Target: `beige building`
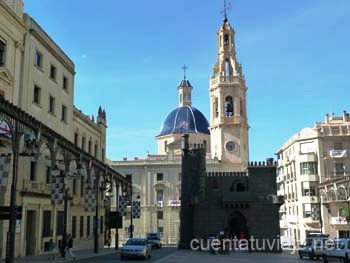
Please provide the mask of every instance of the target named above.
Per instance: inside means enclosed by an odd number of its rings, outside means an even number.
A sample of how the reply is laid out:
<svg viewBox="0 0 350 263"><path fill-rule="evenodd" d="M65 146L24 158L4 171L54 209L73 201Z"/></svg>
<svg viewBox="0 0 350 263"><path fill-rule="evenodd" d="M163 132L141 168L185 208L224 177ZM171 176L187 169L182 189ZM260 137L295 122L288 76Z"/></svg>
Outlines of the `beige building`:
<svg viewBox="0 0 350 263"><path fill-rule="evenodd" d="M344 237L349 235L349 230L346 219L348 208L348 201L349 181L347 177L350 164L348 159L347 150L350 146L350 121L349 114L345 112L339 117L326 115L325 122L319 122L312 128L305 128L290 138L281 148L277 153L278 159L278 169L277 184L279 189L278 194L285 197L285 203L281 206L280 213L280 224L282 241L287 245L293 243L303 243L307 234L316 233L330 234L331 238L340 237Z"/></svg>
<svg viewBox="0 0 350 263"><path fill-rule="evenodd" d="M316 128L322 138L323 168L323 173L320 179L319 191L322 207L323 231L328 234L333 238L350 237L349 221L350 221L349 213L350 201L350 181L349 177L350 165L350 156L349 152L350 146L350 120L349 113L344 111L342 116L327 115L324 123L317 123Z"/></svg>
<svg viewBox="0 0 350 263"><path fill-rule="evenodd" d="M140 197L141 205L141 218L132 220L135 227L134 236L145 237L147 232L160 232L163 244L177 244L179 240L179 221L181 182L181 135L188 133L190 148L205 148L207 153L206 160L207 165L206 169L208 174L218 176L233 175L234 172L241 172L247 170L248 160L248 124L246 110L246 87L241 67L236 58L234 31L226 18L218 30L217 37L218 48L217 55L217 62L213 69L213 74L210 81L209 93L210 101L210 124L200 111L192 106L192 98L191 93L193 88L185 76L177 88L178 92L179 106L168 114L163 123L160 133L156 136L158 148L158 154L149 155L145 158L136 158L132 160L112 161L112 167L125 176L132 177L133 195L133 201ZM123 229L119 230L120 243L124 242L129 236L128 228L130 224L130 210L123 222ZM245 187L244 183L237 180L236 184Z"/></svg>
<svg viewBox="0 0 350 263"><path fill-rule="evenodd" d="M87 116L73 105L74 97L74 85L75 67L73 62L45 31L27 14L23 14L23 4L21 0L0 0L0 96L12 103L82 149L93 157L104 161L106 148L106 112L99 107L96 120L91 116ZM51 205L51 174L52 166L49 145L41 144L38 155L34 157L19 157L17 192L17 204L23 206L23 213L22 220L17 221L16 231L15 256L34 255L44 253L48 249L47 244L51 237L57 245L62 238L63 224L63 205ZM93 232L94 212L85 212L85 181L88 175L83 171L80 178L70 180L69 185L68 230L75 237L75 249L93 248ZM11 141L6 133L7 125L0 117L1 132L0 137L1 144L0 154L6 154L11 152ZM5 256L8 221L0 221L0 258ZM103 201L105 192L101 191L101 195L99 224L100 244L103 245L105 215ZM2 186L0 192L0 206L9 205L10 195L11 177L6 187ZM56 161L60 170L64 170L63 159L63 154L56 156ZM73 173L77 167L77 160L72 160L68 172ZM12 173L11 167L8 174Z"/></svg>

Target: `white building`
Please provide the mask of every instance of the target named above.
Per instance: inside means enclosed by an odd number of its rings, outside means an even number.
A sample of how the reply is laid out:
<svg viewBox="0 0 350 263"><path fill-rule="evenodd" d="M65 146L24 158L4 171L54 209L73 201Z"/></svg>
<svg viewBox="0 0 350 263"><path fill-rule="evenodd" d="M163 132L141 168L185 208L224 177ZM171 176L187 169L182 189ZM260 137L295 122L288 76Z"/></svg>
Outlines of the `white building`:
<svg viewBox="0 0 350 263"><path fill-rule="evenodd" d="M295 242L298 243L303 243L307 235L311 233L318 233L329 234L333 237L340 237L349 236L349 230L345 218L348 214L346 199L349 195L349 181L347 177L350 163L347 152L350 147L350 121L349 114L344 111L343 116L338 117L326 115L325 122L319 122L312 128L305 128L286 141L277 153L278 159L278 173L276 181L278 186L278 195L284 196L285 202L280 209L280 217L281 239L286 244Z"/></svg>

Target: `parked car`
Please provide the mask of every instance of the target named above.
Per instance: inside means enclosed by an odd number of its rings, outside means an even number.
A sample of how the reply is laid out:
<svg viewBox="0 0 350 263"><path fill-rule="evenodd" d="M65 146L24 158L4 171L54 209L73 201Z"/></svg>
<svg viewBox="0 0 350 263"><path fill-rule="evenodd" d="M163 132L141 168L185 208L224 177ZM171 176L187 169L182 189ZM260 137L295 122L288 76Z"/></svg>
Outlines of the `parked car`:
<svg viewBox="0 0 350 263"><path fill-rule="evenodd" d="M149 244L145 238L130 238L124 245L121 250L121 260L123 260L129 258L133 258L140 257L145 259L150 258L151 258L151 245Z"/></svg>
<svg viewBox="0 0 350 263"><path fill-rule="evenodd" d="M326 249L323 252L323 262L326 263L330 261L339 261L345 263L349 262L350 248L350 239L348 238L341 238L339 239L335 239L332 248Z"/></svg>
<svg viewBox="0 0 350 263"><path fill-rule="evenodd" d="M158 233L147 233L146 236L146 238L149 244L153 247L161 248L162 246L160 238L160 234Z"/></svg>
<svg viewBox="0 0 350 263"><path fill-rule="evenodd" d="M318 259L322 257L322 254L324 249L326 245L327 240L329 239L329 235L314 234L316 235L311 235L307 236L307 237L304 244L300 245L298 249L299 258L302 259L303 257L307 257L312 260L312 259L316 258Z"/></svg>

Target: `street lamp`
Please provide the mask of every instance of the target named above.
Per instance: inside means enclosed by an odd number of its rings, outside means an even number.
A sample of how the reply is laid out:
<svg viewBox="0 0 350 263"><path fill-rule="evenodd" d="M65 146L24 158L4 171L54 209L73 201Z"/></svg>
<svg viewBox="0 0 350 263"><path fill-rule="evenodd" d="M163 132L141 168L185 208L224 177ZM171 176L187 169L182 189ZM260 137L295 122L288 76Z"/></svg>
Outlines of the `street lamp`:
<svg viewBox="0 0 350 263"><path fill-rule="evenodd" d="M9 229L7 233L6 250L6 263L14 263L15 238L16 214L16 196L17 186L18 164L18 156L33 156L36 150L37 142L36 138L33 131L29 131L25 132L21 131L18 120L16 120L13 128L11 133L13 157L13 165L12 170L13 174L11 188L10 206ZM20 143L23 134L25 147L23 153L19 153Z"/></svg>
<svg viewBox="0 0 350 263"><path fill-rule="evenodd" d="M81 176L82 168L81 163L77 164L76 172L71 174L67 171L63 172L59 169L57 165L52 169L51 174L53 178L57 178L62 177L64 178L64 216L63 231L61 249L61 256L63 257L67 256L65 254L65 249L67 240L67 236L68 206L68 189L69 191L68 185L68 181L72 179L77 179Z"/></svg>

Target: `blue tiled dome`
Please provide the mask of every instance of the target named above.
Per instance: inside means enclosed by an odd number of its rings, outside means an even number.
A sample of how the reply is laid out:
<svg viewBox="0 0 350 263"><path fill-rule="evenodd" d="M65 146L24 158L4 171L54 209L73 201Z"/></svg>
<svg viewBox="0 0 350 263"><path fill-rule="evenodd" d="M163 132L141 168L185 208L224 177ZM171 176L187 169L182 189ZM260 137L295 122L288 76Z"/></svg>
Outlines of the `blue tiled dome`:
<svg viewBox="0 0 350 263"><path fill-rule="evenodd" d="M175 133L185 134L186 133L197 133L210 134L209 129L209 123L205 117L200 111L193 107L189 106L183 106L177 108L171 112L169 114L166 118L161 128L161 133L157 136L162 136Z"/></svg>

